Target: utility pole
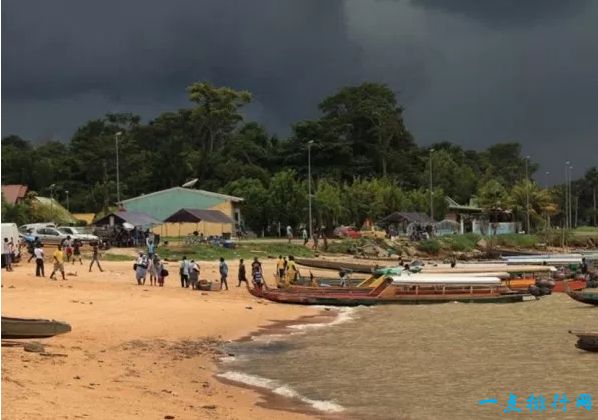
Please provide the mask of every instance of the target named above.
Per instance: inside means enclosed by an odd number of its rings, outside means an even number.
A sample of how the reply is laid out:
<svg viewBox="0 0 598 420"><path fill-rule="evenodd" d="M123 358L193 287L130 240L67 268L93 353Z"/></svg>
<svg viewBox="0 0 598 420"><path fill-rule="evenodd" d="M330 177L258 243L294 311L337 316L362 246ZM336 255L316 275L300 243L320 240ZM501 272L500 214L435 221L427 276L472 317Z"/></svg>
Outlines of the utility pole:
<svg viewBox="0 0 598 420"><path fill-rule="evenodd" d="M67 210L70 212L69 194L69 191L67 190L65 190L66 198Z"/></svg>
<svg viewBox="0 0 598 420"><path fill-rule="evenodd" d="M525 160L525 177L526 199L526 231L529 235L531 232L530 226L529 205L529 190L530 184L528 174L528 162L530 158L529 154Z"/></svg>
<svg viewBox="0 0 598 420"><path fill-rule="evenodd" d="M116 172L117 194L117 207L120 208L120 192L119 171L119 138L122 134L121 130L115 134L116 159Z"/></svg>
<svg viewBox="0 0 598 420"><path fill-rule="evenodd" d="M569 164L572 163L568 161L566 162L565 163L565 229L569 229Z"/></svg>
<svg viewBox="0 0 598 420"><path fill-rule="evenodd" d="M573 203L572 198L573 200L572 187L572 172L573 166L569 166L569 178L568 176L569 182L569 218L570 228L574 227L573 226L573 212L572 207L573 209Z"/></svg>
<svg viewBox="0 0 598 420"><path fill-rule="evenodd" d="M311 182L312 184L311 175L311 147L315 141L311 140L307 142L308 152L308 192L309 214L309 234L311 239L313 239L313 234L312 213L312 199Z"/></svg>
<svg viewBox="0 0 598 420"><path fill-rule="evenodd" d="M109 195L107 183L107 164L106 160L103 160L103 164L104 180L104 211L107 211L109 207Z"/></svg>
<svg viewBox="0 0 598 420"><path fill-rule="evenodd" d="M52 220L50 221L54 222L54 216L53 195L55 187L56 187L55 184L51 184L49 188L50 190L50 216Z"/></svg>
<svg viewBox="0 0 598 420"><path fill-rule="evenodd" d="M429 152L429 168L430 166L429 174L430 194L430 218L434 221L433 202L433 182L432 155L434 151L433 147Z"/></svg>

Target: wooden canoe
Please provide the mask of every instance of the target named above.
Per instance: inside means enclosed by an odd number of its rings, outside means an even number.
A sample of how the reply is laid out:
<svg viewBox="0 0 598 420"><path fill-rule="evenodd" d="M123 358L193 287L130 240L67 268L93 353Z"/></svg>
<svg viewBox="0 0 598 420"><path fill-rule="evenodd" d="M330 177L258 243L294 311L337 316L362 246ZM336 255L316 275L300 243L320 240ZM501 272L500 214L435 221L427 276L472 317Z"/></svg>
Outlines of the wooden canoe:
<svg viewBox="0 0 598 420"><path fill-rule="evenodd" d="M587 285L587 281L584 279L564 280L555 280L555 285L551 292L564 293L566 290L566 283L571 291L578 291L584 289Z"/></svg>
<svg viewBox="0 0 598 420"><path fill-rule="evenodd" d="M586 289L578 291L567 290L566 293L573 299L580 302L587 304L598 306L598 289Z"/></svg>
<svg viewBox="0 0 598 420"><path fill-rule="evenodd" d="M1 316L1 337L4 338L17 339L40 338L45 338L66 333L71 331L71 326L67 323L55 320L39 319L32 319L8 317Z"/></svg>
<svg viewBox="0 0 598 420"><path fill-rule="evenodd" d="M568 332L575 335L579 338L576 344L576 347L587 351L594 352L598 352L598 332L582 331L570 331Z"/></svg>
<svg viewBox="0 0 598 420"><path fill-rule="evenodd" d="M424 304L454 302L475 303L498 303L517 302L536 299L530 295L512 292L501 286L491 285L412 285L406 284L394 285L391 278L387 278L379 285L372 289L319 291L303 290L269 289L266 285L259 289L246 286L253 296L280 303L309 305L346 306L367 306L383 304Z"/></svg>

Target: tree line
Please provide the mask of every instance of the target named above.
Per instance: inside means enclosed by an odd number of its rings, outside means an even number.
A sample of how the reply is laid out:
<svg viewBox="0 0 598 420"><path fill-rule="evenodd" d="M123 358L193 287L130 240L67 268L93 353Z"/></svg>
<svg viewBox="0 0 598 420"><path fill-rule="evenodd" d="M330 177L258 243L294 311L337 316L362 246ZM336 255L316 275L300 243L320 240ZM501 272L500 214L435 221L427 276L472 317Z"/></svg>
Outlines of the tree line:
<svg viewBox="0 0 598 420"><path fill-rule="evenodd" d="M115 143L118 136L121 199L179 185L192 178L198 178L200 188L245 197L243 212L247 227L259 233L278 223L296 225L307 221L307 148L311 147L312 194L314 215L318 225L361 224L367 218L374 221L393 211L429 211L432 196L435 219L441 219L446 211L445 195L464 205L476 195L481 206L491 213L500 208L511 208L522 222L529 197L531 227L538 229L548 224L563 225L565 189L562 184L543 190L531 179L539 166L522 156L520 144L514 142L497 144L482 151L466 150L449 142L441 142L428 147L419 147L403 121L403 111L393 91L383 84L367 83L343 88L319 103L319 118L294 123L288 138L282 139L269 133L264 126L244 119L241 109L252 101L252 93L202 82L192 84L187 90L191 104L189 108L165 112L144 125L139 116L129 113L107 114L78 128L69 140L34 144L14 134L2 139L2 184L24 184L41 195L50 196L49 186L55 184L54 197L65 203L68 190L70 210L76 212L103 212L115 205L117 192ZM596 191L598 187L598 171L595 167L572 183L573 206L578 224L596 224ZM3 216L15 211L3 203ZM432 192L430 196L430 173L432 177Z"/></svg>

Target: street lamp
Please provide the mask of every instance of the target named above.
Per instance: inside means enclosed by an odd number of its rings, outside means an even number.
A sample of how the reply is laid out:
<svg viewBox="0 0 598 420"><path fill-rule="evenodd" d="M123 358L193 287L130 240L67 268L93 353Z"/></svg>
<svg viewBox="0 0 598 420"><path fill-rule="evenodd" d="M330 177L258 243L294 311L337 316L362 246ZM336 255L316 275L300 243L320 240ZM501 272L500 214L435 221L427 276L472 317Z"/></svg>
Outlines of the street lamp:
<svg viewBox="0 0 598 420"><path fill-rule="evenodd" d="M430 217L433 221L434 218L433 207L433 182L432 161L432 154L434 151L433 147L429 152L429 164L430 170L429 170L430 198Z"/></svg>
<svg viewBox="0 0 598 420"><path fill-rule="evenodd" d="M119 137L123 135L122 131L118 131L115 135L116 158L116 172L117 194L117 206L120 206L120 193L119 172Z"/></svg>
<svg viewBox="0 0 598 420"><path fill-rule="evenodd" d="M308 194L309 226L309 232L310 238L314 239L313 238L312 213L312 203L311 180L311 147L315 141L311 140L307 142L308 154Z"/></svg>
<svg viewBox="0 0 598 420"><path fill-rule="evenodd" d="M566 162L565 163L565 228L568 229L570 224L569 217L569 164L572 163L568 161Z"/></svg>
<svg viewBox="0 0 598 420"><path fill-rule="evenodd" d="M67 190L65 190L66 197L67 209L70 213L69 197L69 191Z"/></svg>
<svg viewBox="0 0 598 420"><path fill-rule="evenodd" d="M570 228L574 227L573 220L573 214L572 210L573 204L572 197L573 199L572 188L572 173L573 167L572 165L568 167L569 175L568 173L569 187L569 222Z"/></svg>
<svg viewBox="0 0 598 420"><path fill-rule="evenodd" d="M525 180L526 180L525 184L526 190L526 230L529 235L530 231L530 227L529 206L529 190L530 184L529 186L528 169L528 163L530 158L529 154L525 159Z"/></svg>
<svg viewBox="0 0 598 420"><path fill-rule="evenodd" d="M54 215L53 210L53 196L54 190L56 186L55 184L51 184L49 187L50 191L50 209L51 207L50 216L53 222L54 221L53 218Z"/></svg>

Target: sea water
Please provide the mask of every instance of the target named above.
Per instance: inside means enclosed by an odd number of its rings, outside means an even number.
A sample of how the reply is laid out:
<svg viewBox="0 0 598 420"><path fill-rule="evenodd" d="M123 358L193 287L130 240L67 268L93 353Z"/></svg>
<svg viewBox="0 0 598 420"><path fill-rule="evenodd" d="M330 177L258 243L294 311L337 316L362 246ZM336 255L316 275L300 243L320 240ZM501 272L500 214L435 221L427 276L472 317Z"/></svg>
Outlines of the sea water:
<svg viewBox="0 0 598 420"><path fill-rule="evenodd" d="M598 354L585 352L574 347L577 338L567 332L571 329L598 330L598 308L576 302L564 294L556 294L535 301L512 304L475 304L453 303L426 305L341 309L335 321L329 324L306 324L287 327L289 334L263 335L248 341L230 344L227 349L236 356L222 364L222 377L261 388L306 404L324 413L336 413L340 417L371 419L482 419L518 417L522 418L587 419L598 418ZM594 402L591 410L575 405L580 394L590 394ZM567 396L566 412L562 403L552 406L556 394ZM537 403L527 402L532 393ZM483 399L492 402L480 404Z"/></svg>

